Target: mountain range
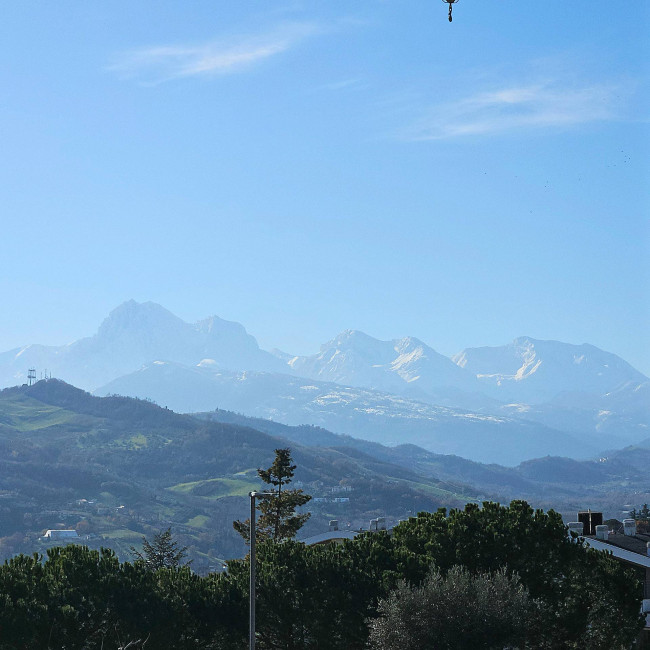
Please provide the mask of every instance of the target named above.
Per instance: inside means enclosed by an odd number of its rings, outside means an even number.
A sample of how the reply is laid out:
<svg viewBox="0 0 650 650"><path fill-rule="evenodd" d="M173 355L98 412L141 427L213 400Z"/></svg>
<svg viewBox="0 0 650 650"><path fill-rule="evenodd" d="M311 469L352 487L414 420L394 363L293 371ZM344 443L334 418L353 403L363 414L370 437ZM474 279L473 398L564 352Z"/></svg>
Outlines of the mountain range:
<svg viewBox="0 0 650 650"><path fill-rule="evenodd" d="M634 443L650 436L650 384L648 378L619 357L592 346L522 338L500 347L467 348L450 359L412 336L383 342L359 331L347 330L323 345L319 353L307 357L262 349L240 324L214 317L189 325L158 304L129 301L112 310L95 335L61 347L31 345L0 354L0 386L25 382L27 368L34 367L99 395L118 394L147 398L183 412L225 409L292 424L316 424L334 431L392 444L415 443L434 452L458 454L474 460L512 464L545 454L587 458L607 449Z"/></svg>

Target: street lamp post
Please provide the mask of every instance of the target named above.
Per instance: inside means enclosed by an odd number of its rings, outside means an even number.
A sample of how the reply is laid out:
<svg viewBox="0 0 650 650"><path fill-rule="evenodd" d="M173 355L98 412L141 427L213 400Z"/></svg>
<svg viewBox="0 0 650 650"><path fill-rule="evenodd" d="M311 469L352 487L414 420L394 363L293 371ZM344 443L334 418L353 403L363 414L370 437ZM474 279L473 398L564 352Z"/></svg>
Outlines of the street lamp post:
<svg viewBox="0 0 650 650"><path fill-rule="evenodd" d="M271 497L276 494L273 492L257 492L253 491L249 493L250 501L250 566L249 589L249 650L255 650L255 608L256 586L256 506L255 501L256 497Z"/></svg>

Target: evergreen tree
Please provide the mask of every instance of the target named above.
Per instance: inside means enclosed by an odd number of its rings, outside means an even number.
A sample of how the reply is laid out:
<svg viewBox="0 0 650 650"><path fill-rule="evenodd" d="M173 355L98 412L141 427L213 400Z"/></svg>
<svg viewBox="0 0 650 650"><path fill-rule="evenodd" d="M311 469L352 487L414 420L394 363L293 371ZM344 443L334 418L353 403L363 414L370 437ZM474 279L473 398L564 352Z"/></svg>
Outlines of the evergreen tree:
<svg viewBox="0 0 650 650"><path fill-rule="evenodd" d="M187 547L179 548L179 543L172 538L171 529L169 528L165 531L154 535L152 544L143 536L143 542L142 551L138 551L135 547L131 546L131 551L136 559L144 562L147 568L153 571L163 568L174 568L180 566L182 561L187 555Z"/></svg>
<svg viewBox="0 0 650 650"><path fill-rule="evenodd" d="M291 450L287 448L275 449L275 460L268 469L258 469L258 475L269 487L263 491L274 493L272 497L260 498L257 505L261 513L256 523L256 532L260 539L270 539L277 541L293 538L299 530L310 517L310 513L296 513L296 508L304 505L312 498L300 489L290 489L286 487L291 481L297 466L292 463ZM250 520L233 522L234 529L248 542L250 538Z"/></svg>

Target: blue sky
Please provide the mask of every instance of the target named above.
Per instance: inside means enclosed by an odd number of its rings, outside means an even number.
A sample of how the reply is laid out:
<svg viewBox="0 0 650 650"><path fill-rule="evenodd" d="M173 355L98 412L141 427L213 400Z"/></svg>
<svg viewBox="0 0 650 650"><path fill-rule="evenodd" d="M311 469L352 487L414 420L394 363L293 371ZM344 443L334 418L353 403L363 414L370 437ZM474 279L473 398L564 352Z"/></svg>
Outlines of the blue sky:
<svg viewBox="0 0 650 650"><path fill-rule="evenodd" d="M517 0L460 0L451 25L440 0L178 2L117 0L110 2L9 3L0 22L0 292L2 296L0 351L33 342L61 344L92 333L111 308L128 299L157 301L189 322L213 314L243 323L264 347L309 354L344 328L360 329L381 339L415 335L446 355L470 346L503 344L520 335L592 344L617 353L650 375L650 225L649 47L650 3L576 0L564 3Z"/></svg>

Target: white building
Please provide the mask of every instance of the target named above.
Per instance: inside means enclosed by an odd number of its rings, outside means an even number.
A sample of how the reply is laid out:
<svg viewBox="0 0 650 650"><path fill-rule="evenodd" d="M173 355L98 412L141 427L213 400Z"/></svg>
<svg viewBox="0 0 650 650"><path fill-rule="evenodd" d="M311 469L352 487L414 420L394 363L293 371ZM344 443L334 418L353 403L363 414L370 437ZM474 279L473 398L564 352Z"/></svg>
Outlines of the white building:
<svg viewBox="0 0 650 650"><path fill-rule="evenodd" d="M42 537L54 540L59 539L77 539L79 536L75 530L59 530L49 529Z"/></svg>

